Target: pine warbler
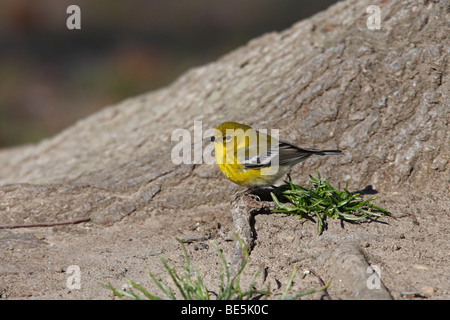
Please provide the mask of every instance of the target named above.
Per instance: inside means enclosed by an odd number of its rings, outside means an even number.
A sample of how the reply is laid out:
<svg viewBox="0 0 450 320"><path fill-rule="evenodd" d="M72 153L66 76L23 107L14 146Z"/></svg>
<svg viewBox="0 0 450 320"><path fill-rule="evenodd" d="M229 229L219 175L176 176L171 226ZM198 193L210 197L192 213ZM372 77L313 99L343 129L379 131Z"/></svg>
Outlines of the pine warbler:
<svg viewBox="0 0 450 320"><path fill-rule="evenodd" d="M215 129L213 136L207 139L214 142L216 163L223 174L230 180L239 185L251 188L258 187L271 186L280 178L290 170L292 166L314 155L322 156L331 155L339 155L343 153L339 150L318 150L301 148L291 144L274 138L267 134L258 131L247 125L241 124L234 122L224 122Z"/></svg>

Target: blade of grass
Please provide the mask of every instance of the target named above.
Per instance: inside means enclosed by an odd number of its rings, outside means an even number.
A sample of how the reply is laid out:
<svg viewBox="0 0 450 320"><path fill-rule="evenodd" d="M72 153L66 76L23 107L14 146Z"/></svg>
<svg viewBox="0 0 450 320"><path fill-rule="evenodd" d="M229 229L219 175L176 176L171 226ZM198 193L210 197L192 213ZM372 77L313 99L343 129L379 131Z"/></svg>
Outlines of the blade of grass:
<svg viewBox="0 0 450 320"><path fill-rule="evenodd" d="M187 295L183 288L180 284L178 280L178 276L176 273L175 269L171 269L167 264L164 258L161 258L163 264L172 280L185 300L189 300L188 299Z"/></svg>
<svg viewBox="0 0 450 320"><path fill-rule="evenodd" d="M151 277L153 281L164 294L166 294L167 297L173 300L176 300L176 298L172 290L168 287L164 285L161 281L161 279L158 280L151 272L148 272L149 276Z"/></svg>
<svg viewBox="0 0 450 320"><path fill-rule="evenodd" d="M286 297L285 296L283 300L293 300L298 298L301 297L308 295L325 290L330 286L331 282L330 280L326 285L322 287L317 289L313 289L305 292L300 293Z"/></svg>
<svg viewBox="0 0 450 320"><path fill-rule="evenodd" d="M295 266L294 264L293 269L287 283L285 288L280 298L280 300L284 300L287 294L291 287L293 280L294 277L296 273L296 264Z"/></svg>
<svg viewBox="0 0 450 320"><path fill-rule="evenodd" d="M148 299L153 300L163 300L162 298L152 295L139 284L130 280L126 281L135 288L137 289L145 295Z"/></svg>

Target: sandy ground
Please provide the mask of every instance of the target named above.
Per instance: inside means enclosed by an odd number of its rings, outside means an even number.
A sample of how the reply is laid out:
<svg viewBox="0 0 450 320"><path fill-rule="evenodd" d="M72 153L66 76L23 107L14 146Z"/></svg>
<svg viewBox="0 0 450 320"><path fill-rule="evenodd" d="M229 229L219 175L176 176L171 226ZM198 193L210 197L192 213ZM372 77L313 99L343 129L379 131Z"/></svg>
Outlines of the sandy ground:
<svg viewBox="0 0 450 320"><path fill-rule="evenodd" d="M170 279L160 260L161 255L181 273L181 264L184 260L181 247L175 238L207 236L208 240L198 240L186 245L193 265L198 267L209 289L214 291L218 288L221 262L210 241L217 243L226 258L230 262L234 243L227 238L232 238L233 224L228 205L213 208L205 206L193 213L181 212L166 214L131 215L109 227L96 225L90 222L66 226L0 230L0 299L113 299L112 292L98 285L109 281L118 288L125 288L126 278L141 284L155 295L163 295L152 282L146 271L157 274L170 283ZM273 293L270 299L277 299L284 288L294 265L298 267L291 293L295 293L319 287L318 279L308 271L312 270L326 282L332 281L328 291L332 299L352 299L354 294L340 285L340 280L333 271L337 266L326 263L325 257L345 243L353 243L362 248L366 260L373 266L378 266L381 273L381 279L394 299L450 299L449 228L448 195L444 192L431 192L426 194L402 193L381 194L377 204L390 209L396 218L387 217L377 221L353 224L329 219L327 229L320 237L316 236L316 225L312 221L282 214L259 215L255 216L256 243L241 279L242 288L247 288L255 271L266 270L257 277L256 285L258 289L265 289L269 286ZM322 293L315 293L302 299L318 299L322 297ZM78 267L79 273L79 283L75 275Z"/></svg>

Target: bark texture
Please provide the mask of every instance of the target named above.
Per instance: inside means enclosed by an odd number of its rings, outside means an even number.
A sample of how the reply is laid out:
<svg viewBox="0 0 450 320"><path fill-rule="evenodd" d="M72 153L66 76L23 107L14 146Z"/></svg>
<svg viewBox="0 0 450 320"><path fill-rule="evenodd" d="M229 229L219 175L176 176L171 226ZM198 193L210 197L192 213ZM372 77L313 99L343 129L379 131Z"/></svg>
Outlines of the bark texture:
<svg viewBox="0 0 450 320"><path fill-rule="evenodd" d="M339 148L346 152L346 157L334 157L298 166L296 172L303 178L318 166L327 177L342 181L351 178L355 189L370 184L382 191L411 187L429 187L449 183L449 83L448 66L449 52L448 3L444 1L386 1L381 4L381 30L369 30L366 25L368 1L345 1L283 32L266 34L213 63L190 70L169 87L127 100L82 120L58 135L38 144L0 153L0 177L2 201L2 222L55 217L65 219L77 212L77 216L102 215L101 221L113 221L145 206L160 208L162 203L170 203L169 207L194 207L206 202L211 204L229 200L216 194L228 193L230 188L214 168L203 165L173 165L170 158L172 131L177 128L192 128L194 120L201 120L209 129L226 120L236 120L261 128L278 128L282 138L306 147ZM170 194L177 194L176 200Z"/></svg>

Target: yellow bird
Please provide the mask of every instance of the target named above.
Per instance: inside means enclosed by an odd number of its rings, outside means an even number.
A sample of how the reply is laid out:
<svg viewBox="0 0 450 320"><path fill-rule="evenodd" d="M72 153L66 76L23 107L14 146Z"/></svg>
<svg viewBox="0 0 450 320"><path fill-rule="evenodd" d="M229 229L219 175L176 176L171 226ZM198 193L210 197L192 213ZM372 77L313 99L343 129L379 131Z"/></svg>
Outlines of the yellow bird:
<svg viewBox="0 0 450 320"><path fill-rule="evenodd" d="M214 142L216 162L221 172L230 180L239 185L249 187L249 188L271 186L286 173L288 173L292 166L314 155L320 156L335 155L341 155L343 151L337 150L318 150L301 148L289 143L274 138L267 134L261 133L247 125L234 122L224 122L215 129L213 136L207 139Z"/></svg>

